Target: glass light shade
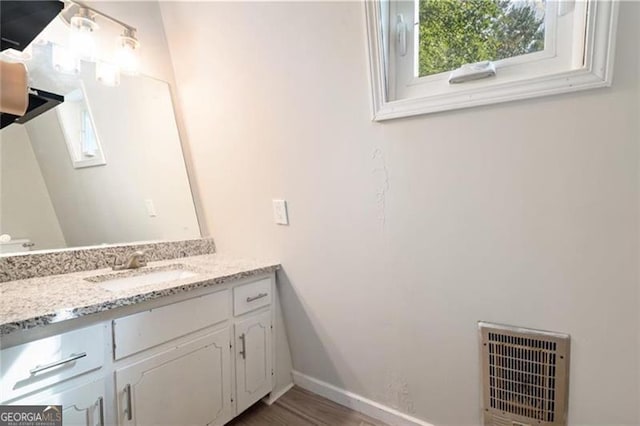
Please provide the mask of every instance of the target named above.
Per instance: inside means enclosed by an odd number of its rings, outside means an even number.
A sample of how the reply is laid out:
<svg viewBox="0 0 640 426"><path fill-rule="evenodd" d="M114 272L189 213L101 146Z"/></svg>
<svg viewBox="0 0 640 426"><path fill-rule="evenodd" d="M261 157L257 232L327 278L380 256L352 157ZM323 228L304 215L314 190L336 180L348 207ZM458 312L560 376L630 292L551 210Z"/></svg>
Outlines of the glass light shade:
<svg viewBox="0 0 640 426"><path fill-rule="evenodd" d="M84 29L81 29L72 31L70 39L70 46L75 56L88 61L94 61L96 56L96 43L91 32Z"/></svg>
<svg viewBox="0 0 640 426"><path fill-rule="evenodd" d="M114 87L120 85L120 70L118 65L111 63L100 61L96 62L96 80L102 84L108 86Z"/></svg>
<svg viewBox="0 0 640 426"><path fill-rule="evenodd" d="M75 75L79 74L81 67L79 58L75 56L72 52L62 47L57 45L53 45L52 52L52 65L55 70L62 73L66 74Z"/></svg>
<svg viewBox="0 0 640 426"><path fill-rule="evenodd" d="M71 30L69 44L71 49L75 56L83 60L94 62L95 61L97 48L93 32L98 28L97 24L90 18L82 16L74 16L71 20Z"/></svg>
<svg viewBox="0 0 640 426"><path fill-rule="evenodd" d="M120 40L121 45L115 55L116 61L120 67L120 69L124 74L135 75L139 73L139 57L138 50L139 44L135 38L121 35Z"/></svg>

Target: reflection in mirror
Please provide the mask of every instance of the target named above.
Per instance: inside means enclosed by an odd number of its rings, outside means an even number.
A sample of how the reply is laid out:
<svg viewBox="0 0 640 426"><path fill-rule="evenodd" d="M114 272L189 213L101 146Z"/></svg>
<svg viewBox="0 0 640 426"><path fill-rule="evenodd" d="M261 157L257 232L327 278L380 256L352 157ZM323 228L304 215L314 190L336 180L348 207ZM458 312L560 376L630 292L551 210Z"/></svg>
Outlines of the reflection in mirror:
<svg viewBox="0 0 640 426"><path fill-rule="evenodd" d="M11 235L11 241L0 242L0 249L3 253L144 241L171 240L198 238L200 234L177 128L168 84L150 77L122 75L118 86L112 87L97 82L95 64L84 61L77 74L58 72L52 64L54 45L48 42L34 45L32 61L27 62L32 86L66 96L62 104L23 124L13 124L0 131L0 234Z"/></svg>
<svg viewBox="0 0 640 426"><path fill-rule="evenodd" d="M104 165L105 161L104 156L95 127L94 121L88 104L86 98L84 87L81 80L79 80L79 87L64 95L65 101L56 108L58 116L59 123L64 135L65 140L73 166L76 168Z"/></svg>

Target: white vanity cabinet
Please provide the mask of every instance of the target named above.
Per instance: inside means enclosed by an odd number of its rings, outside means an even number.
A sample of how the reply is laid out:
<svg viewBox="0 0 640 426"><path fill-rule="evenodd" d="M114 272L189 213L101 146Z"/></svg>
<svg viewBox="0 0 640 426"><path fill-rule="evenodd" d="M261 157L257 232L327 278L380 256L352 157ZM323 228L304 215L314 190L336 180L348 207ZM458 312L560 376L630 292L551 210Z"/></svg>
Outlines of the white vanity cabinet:
<svg viewBox="0 0 640 426"><path fill-rule="evenodd" d="M0 353L0 403L62 405L64 425L100 426L105 425L131 426L154 425L223 425L272 391L274 350L273 340L275 273L185 292L107 312L89 326L81 319L69 321L69 329L63 333L3 349Z"/></svg>
<svg viewBox="0 0 640 426"><path fill-rule="evenodd" d="M55 387L49 390L40 392L26 398L14 401L10 404L19 405L60 405L63 407L62 412L63 426L102 426L106 425L105 418L105 412L106 408L105 403L106 399L105 384L104 380L100 379L78 386L63 390L59 390Z"/></svg>
<svg viewBox="0 0 640 426"><path fill-rule="evenodd" d="M0 401L9 401L17 398L101 368L104 363L104 353L107 326L99 324L90 327L86 327L5 349L0 351Z"/></svg>
<svg viewBox="0 0 640 426"><path fill-rule="evenodd" d="M221 425L232 418L231 387L231 378L232 372L228 329L224 329L196 340L150 357L115 371L115 381L118 394L118 425Z"/></svg>
<svg viewBox="0 0 640 426"><path fill-rule="evenodd" d="M237 409L238 413L243 411L271 391L272 383L272 348L271 330L272 319L269 310L260 314L255 315L235 324L236 356L236 379Z"/></svg>
<svg viewBox="0 0 640 426"><path fill-rule="evenodd" d="M271 391L273 372L272 363L273 359L272 340L272 311L264 309L271 306L273 292L272 283L268 278L254 282L233 287L233 297L234 315L239 318L234 325L236 374L235 378L237 402L236 411L240 413Z"/></svg>
<svg viewBox="0 0 640 426"><path fill-rule="evenodd" d="M113 356L116 361L140 352L187 335L195 331L211 327L229 320L229 290L223 290L212 293L116 319L112 320L113 334Z"/></svg>
<svg viewBox="0 0 640 426"><path fill-rule="evenodd" d="M48 402L49 406L53 398L54 404L63 406L63 426L69 426L74 425L101 426L105 426L105 385L103 380L98 380L60 393L55 395L51 398L47 398L40 403L44 404Z"/></svg>

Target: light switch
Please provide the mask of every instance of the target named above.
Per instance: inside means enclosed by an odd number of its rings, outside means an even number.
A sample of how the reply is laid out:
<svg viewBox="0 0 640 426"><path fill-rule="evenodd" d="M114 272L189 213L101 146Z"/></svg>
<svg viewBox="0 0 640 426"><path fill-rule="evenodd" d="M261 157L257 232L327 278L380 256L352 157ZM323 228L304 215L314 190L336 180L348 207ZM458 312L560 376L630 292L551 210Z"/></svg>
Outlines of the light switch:
<svg viewBox="0 0 640 426"><path fill-rule="evenodd" d="M287 225L289 224L288 218L287 205L286 200L277 200L272 200L273 204L273 208L274 220L276 224Z"/></svg>
<svg viewBox="0 0 640 426"><path fill-rule="evenodd" d="M148 199L146 199L145 202L146 209L149 217L156 217L157 215L153 201L154 200Z"/></svg>

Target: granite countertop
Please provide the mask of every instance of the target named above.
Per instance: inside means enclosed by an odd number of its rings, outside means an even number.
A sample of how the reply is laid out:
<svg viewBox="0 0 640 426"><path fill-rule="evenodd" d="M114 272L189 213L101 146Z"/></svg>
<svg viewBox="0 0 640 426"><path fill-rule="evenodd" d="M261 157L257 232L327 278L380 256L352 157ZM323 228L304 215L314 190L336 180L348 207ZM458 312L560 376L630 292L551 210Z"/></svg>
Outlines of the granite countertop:
<svg viewBox="0 0 640 426"><path fill-rule="evenodd" d="M0 336L49 324L80 317L192 290L222 284L230 281L275 271L281 266L277 263L263 261L238 259L214 254L209 254L154 262L141 269L116 272L109 269L102 269L18 280L0 283ZM104 275L123 277L139 274L143 274L145 270L171 270L182 269L198 273L194 276L171 281L118 290L108 290L100 287L99 281L104 280Z"/></svg>

